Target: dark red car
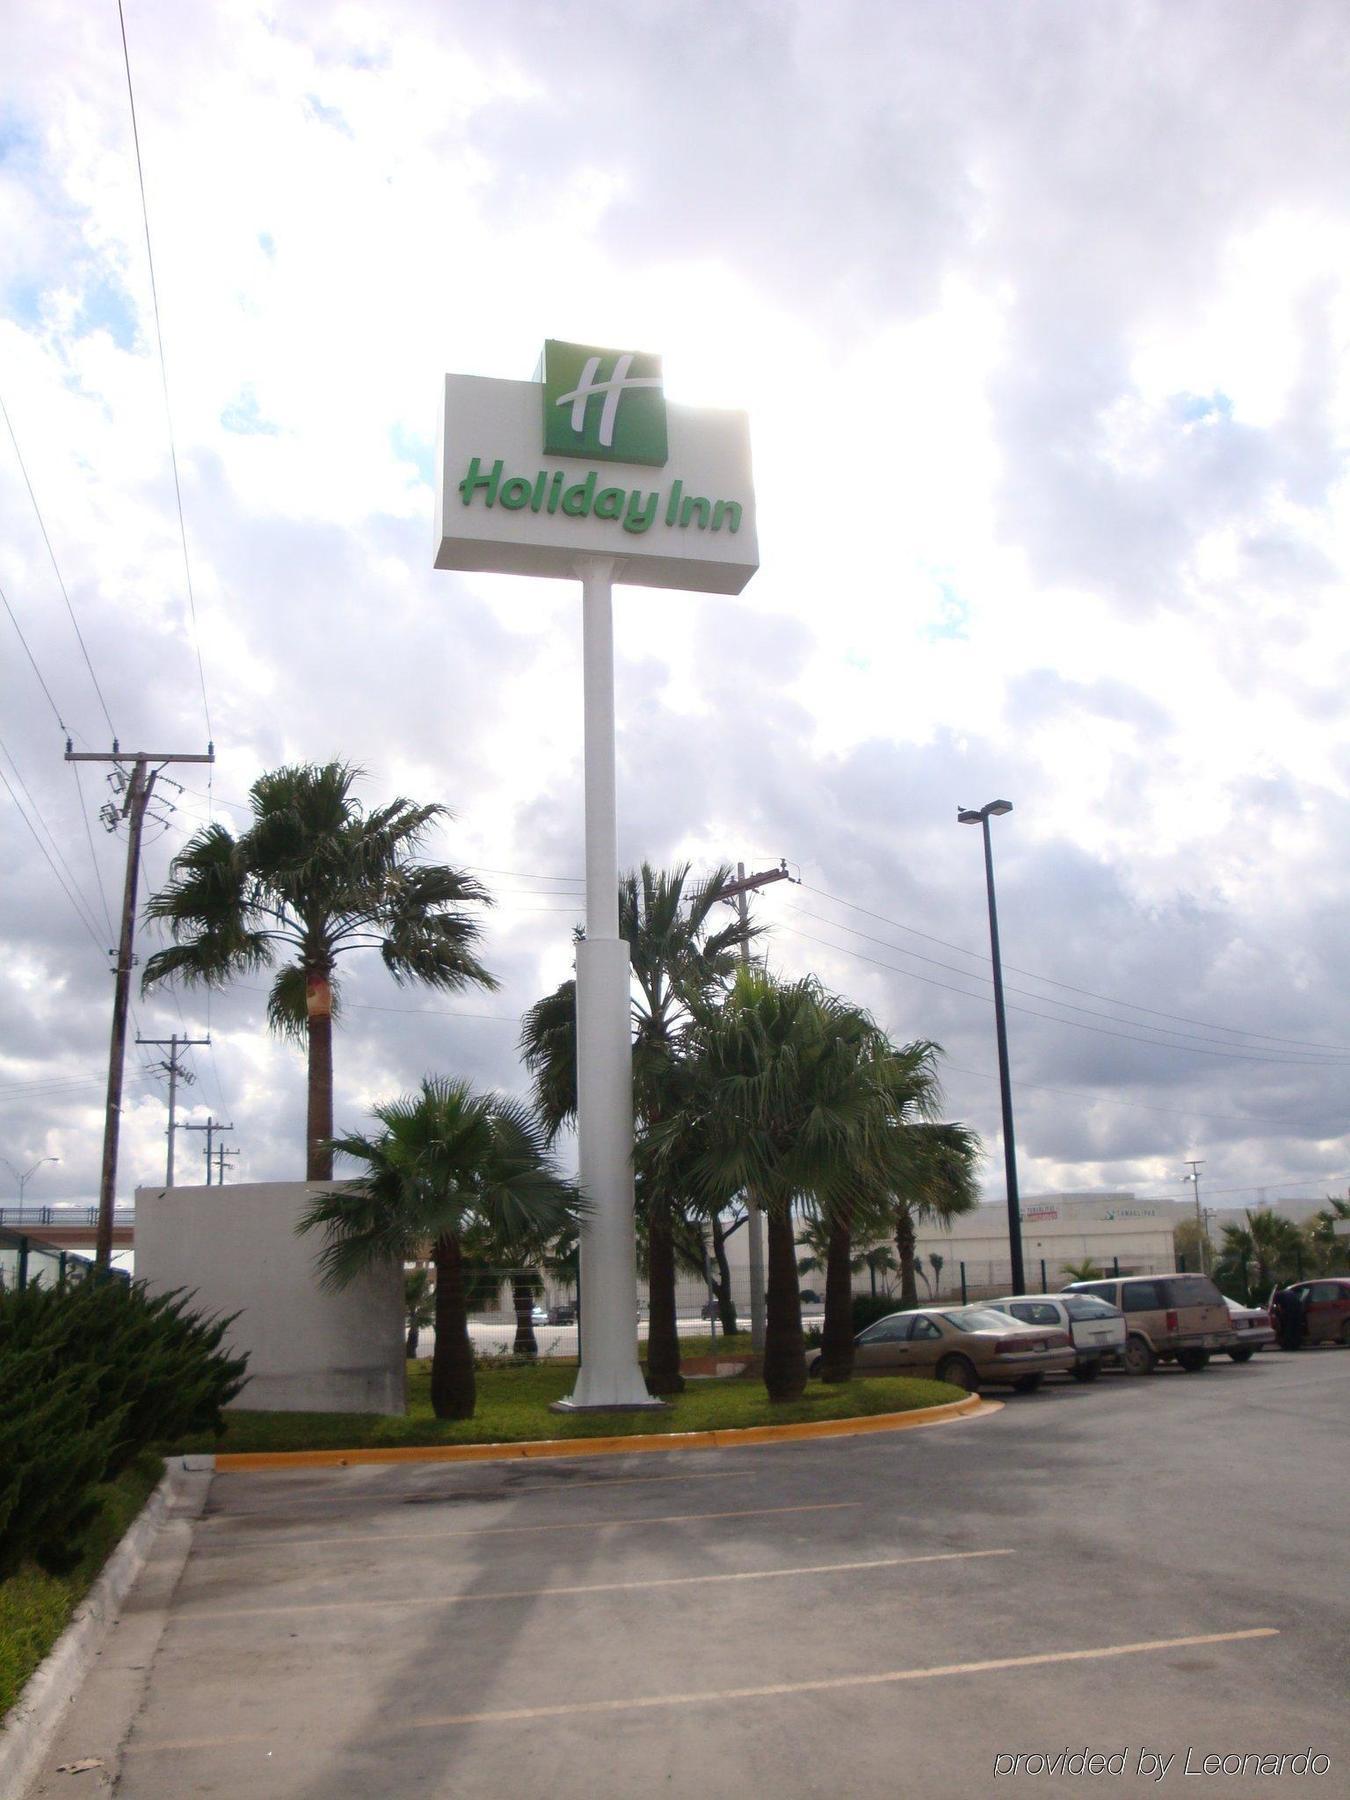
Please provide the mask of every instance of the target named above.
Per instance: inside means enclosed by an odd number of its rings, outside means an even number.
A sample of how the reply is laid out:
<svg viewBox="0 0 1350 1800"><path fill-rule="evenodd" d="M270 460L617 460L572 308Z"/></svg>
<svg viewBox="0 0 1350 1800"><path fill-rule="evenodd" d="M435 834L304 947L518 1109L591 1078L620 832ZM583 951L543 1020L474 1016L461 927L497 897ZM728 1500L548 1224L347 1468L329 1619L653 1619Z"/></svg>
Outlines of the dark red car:
<svg viewBox="0 0 1350 1800"><path fill-rule="evenodd" d="M1350 1348L1350 1277L1327 1277L1299 1282L1281 1291L1272 1299L1272 1312L1278 1314L1280 1300L1287 1295L1301 1302L1304 1321L1303 1343L1310 1345L1321 1343L1340 1343Z"/></svg>

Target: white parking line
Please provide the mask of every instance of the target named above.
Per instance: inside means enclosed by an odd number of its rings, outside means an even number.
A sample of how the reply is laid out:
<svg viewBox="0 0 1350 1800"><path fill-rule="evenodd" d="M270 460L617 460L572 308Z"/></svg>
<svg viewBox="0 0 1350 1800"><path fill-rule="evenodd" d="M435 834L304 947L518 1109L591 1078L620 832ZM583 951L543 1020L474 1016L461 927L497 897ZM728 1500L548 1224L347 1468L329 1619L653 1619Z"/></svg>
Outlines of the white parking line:
<svg viewBox="0 0 1350 1800"><path fill-rule="evenodd" d="M1279 1635L1279 1629L1266 1627L1055 1652L752 1687L728 1688L647 1697L611 1699L460 1714L417 1716L391 1721L384 1732L371 1734L367 1742L413 1730L434 1730L467 1725L517 1724L553 1718L674 1708L863 1688L962 1675L966 1676L1057 1664L1097 1661L1138 1654L1263 1639ZM123 1756L197 1752L264 1741L265 1734L243 1734L211 1738L151 1741L132 1739L123 1748Z"/></svg>
<svg viewBox="0 0 1350 1800"><path fill-rule="evenodd" d="M664 1708L831 1691L1072 1662L1097 1660L1143 1653L1279 1636L1277 1628L1254 1628L1237 1631L1116 1645L1083 1650L1057 1652L790 1683L628 1699L590 1701L552 1706L416 1718L400 1721L400 1729L435 1729L458 1725L515 1723L553 1717Z"/></svg>
<svg viewBox="0 0 1350 1800"><path fill-rule="evenodd" d="M499 1491L489 1491L482 1496L482 1504L502 1504L504 1499L514 1500L518 1495L545 1493L565 1498L575 1490L628 1485L649 1485L751 1478L758 1470L736 1469L673 1474L525 1483L512 1487L505 1496ZM405 1492L395 1489L387 1493L369 1492L340 1495L285 1496L285 1510L301 1506L351 1508L358 1505L383 1508L407 1504L435 1503L422 1500L416 1488ZM267 1479L291 1482L314 1475L314 1469L297 1470L219 1471L215 1481ZM235 1519L274 1516L272 1508L230 1510L201 1520L200 1525L218 1531ZM470 1500L480 1497L474 1488L451 1489L455 1497ZM381 1473L397 1469L397 1465L360 1465L364 1469L381 1468ZM339 1469L334 1474L355 1472Z"/></svg>
<svg viewBox="0 0 1350 1800"><path fill-rule="evenodd" d="M212 1551L266 1551L279 1542L292 1546L340 1545L349 1553L355 1544L411 1540L426 1541L473 1537L532 1534L565 1531L573 1532L675 1523L699 1523L709 1520L739 1519L856 1508L863 1502L831 1502L677 1515L609 1516L584 1520L520 1526L496 1526L410 1532L366 1532L355 1541L350 1533L332 1533L319 1536L261 1540L253 1535L205 1547Z"/></svg>
<svg viewBox="0 0 1350 1800"><path fill-rule="evenodd" d="M1008 1556L1017 1553L1010 1549L991 1549L762 1570L548 1587L523 1590L497 1590L486 1593L331 1601L238 1608L201 1607L181 1610L175 1615L178 1623L197 1623L245 1617L387 1608L444 1607L460 1604L581 1595L622 1591L641 1591L698 1585L745 1582L862 1571L913 1565Z"/></svg>

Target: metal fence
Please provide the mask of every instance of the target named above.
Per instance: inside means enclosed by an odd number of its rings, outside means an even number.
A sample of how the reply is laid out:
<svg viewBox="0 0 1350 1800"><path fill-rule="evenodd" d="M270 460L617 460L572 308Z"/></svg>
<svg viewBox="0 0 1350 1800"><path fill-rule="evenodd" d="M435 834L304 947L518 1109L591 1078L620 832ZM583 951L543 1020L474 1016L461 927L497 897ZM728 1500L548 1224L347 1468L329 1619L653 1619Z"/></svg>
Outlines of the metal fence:
<svg viewBox="0 0 1350 1800"><path fill-rule="evenodd" d="M915 1268L920 1277L917 1283L920 1304L970 1302L1003 1296L1013 1292L1011 1262L952 1259L942 1265L940 1274ZM1058 1258L1029 1258L1024 1259L1024 1278L1027 1291L1038 1293L1057 1293L1076 1278L1082 1263L1066 1264ZM1087 1278L1105 1279L1131 1275L1157 1275L1175 1273L1177 1264L1171 1259L1161 1261L1144 1258L1114 1256L1094 1260L1095 1275ZM898 1294L898 1286L892 1278L891 1291Z"/></svg>
<svg viewBox="0 0 1350 1800"><path fill-rule="evenodd" d="M22 1291L29 1286L41 1285L62 1288L85 1279L95 1268L92 1260L22 1233L0 1229L0 1292ZM111 1270L112 1275L127 1279L125 1271Z"/></svg>

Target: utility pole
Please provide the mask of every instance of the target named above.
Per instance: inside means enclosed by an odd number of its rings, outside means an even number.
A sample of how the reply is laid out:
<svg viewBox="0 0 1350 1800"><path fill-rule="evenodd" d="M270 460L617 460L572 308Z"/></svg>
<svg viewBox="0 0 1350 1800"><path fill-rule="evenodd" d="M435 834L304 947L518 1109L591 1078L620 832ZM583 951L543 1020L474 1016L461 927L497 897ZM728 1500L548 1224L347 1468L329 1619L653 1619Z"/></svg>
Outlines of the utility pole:
<svg viewBox="0 0 1350 1800"><path fill-rule="evenodd" d="M182 1128L188 1130L200 1130L206 1133L205 1157L207 1174L206 1185L212 1185L213 1140L216 1132L223 1133L234 1129L233 1123L222 1123L209 1116L207 1121L203 1124L186 1123Z"/></svg>
<svg viewBox="0 0 1350 1800"><path fill-rule="evenodd" d="M1192 1174L1182 1179L1194 1183L1194 1194L1197 1229L1197 1253L1200 1263L1200 1271L1206 1274L1209 1259L1206 1253L1209 1247L1204 1212L1201 1205L1199 1169L1204 1166L1203 1160L1186 1159Z"/></svg>
<svg viewBox="0 0 1350 1800"><path fill-rule="evenodd" d="M95 1256L95 1267L105 1271L110 1267L126 1039L126 1026L132 967L137 885L144 817L159 770L171 762L214 763L213 746L206 754L137 752L123 756L115 739L111 753L74 752L68 737L65 761L133 764L120 814L129 824L123 907L117 959Z"/></svg>
<svg viewBox="0 0 1350 1800"><path fill-rule="evenodd" d="M755 1197L747 1191L747 1243L751 1294L750 1298L752 1350L763 1351L765 1339L765 1282L763 1216ZM746 876L744 862L737 862L737 881L721 889L717 897L728 904L736 904L743 928L749 925L748 894L778 881L791 878L784 858L777 869ZM743 938L739 948L742 965L748 964L750 957L748 938Z"/></svg>
<svg viewBox="0 0 1350 1800"><path fill-rule="evenodd" d="M152 1066L167 1073L169 1084L166 1173L166 1187L171 1188L175 1185L175 1133L177 1128L175 1120L177 1083L180 1079L189 1084L195 1082L195 1076L179 1060L179 1052L192 1046L208 1046L211 1039L193 1040L188 1037L180 1039L174 1033L169 1040L145 1039L138 1034L136 1041L139 1046L168 1048L171 1055Z"/></svg>
<svg viewBox="0 0 1350 1800"><path fill-rule="evenodd" d="M227 1158L232 1157L238 1153L238 1146L230 1147L223 1144L218 1146L215 1152L217 1167L217 1185L221 1186L225 1185L225 1173L227 1166L233 1166L227 1163Z"/></svg>

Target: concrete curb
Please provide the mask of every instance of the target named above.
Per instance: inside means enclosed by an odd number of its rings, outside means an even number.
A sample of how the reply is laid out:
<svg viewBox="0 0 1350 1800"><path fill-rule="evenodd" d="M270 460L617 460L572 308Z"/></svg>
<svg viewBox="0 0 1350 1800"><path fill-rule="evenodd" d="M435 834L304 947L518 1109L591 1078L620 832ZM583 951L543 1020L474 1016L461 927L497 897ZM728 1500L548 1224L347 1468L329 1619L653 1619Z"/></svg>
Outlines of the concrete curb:
<svg viewBox="0 0 1350 1800"><path fill-rule="evenodd" d="M731 1449L752 1445L890 1432L944 1423L999 1411L1002 1403L984 1401L976 1394L959 1401L900 1413L865 1415L841 1419L696 1432L528 1441L510 1444L439 1445L285 1452L245 1452L217 1454L213 1464L219 1472L431 1462L474 1463L502 1460L569 1458L601 1455L692 1450Z"/></svg>
<svg viewBox="0 0 1350 1800"><path fill-rule="evenodd" d="M50 1652L25 1685L0 1730L0 1795L13 1800L25 1793L42 1768L54 1740L118 1616L122 1602L144 1566L154 1539L188 1479L188 1464L201 1459L174 1458L168 1462L165 1474L119 1543Z"/></svg>

